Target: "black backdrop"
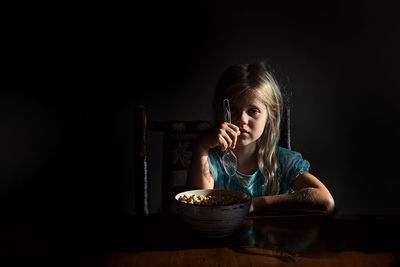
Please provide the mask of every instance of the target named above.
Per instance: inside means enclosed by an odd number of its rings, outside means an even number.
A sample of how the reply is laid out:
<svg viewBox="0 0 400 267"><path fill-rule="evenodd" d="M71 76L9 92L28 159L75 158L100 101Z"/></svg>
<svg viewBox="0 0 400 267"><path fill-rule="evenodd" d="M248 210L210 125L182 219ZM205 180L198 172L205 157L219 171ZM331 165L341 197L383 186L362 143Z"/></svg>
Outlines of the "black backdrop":
<svg viewBox="0 0 400 267"><path fill-rule="evenodd" d="M293 147L311 162L311 171L325 183L333 193L339 213L384 214L398 214L400 210L397 198L398 178L397 163L400 84L397 75L400 59L400 22L398 17L399 6L373 1L327 1L323 3L278 1L208 2L197 1L189 4L158 4L135 6L7 6L2 8L2 32L0 96L0 208L4 214L43 214L66 213L89 214L132 213L134 208L133 110L137 104L146 104L150 119L207 119L211 117L210 106L212 91L219 75L228 65L266 59L273 67L283 88L289 92L293 115L292 121ZM151 135L151 212L158 212L160 207L160 135Z"/></svg>

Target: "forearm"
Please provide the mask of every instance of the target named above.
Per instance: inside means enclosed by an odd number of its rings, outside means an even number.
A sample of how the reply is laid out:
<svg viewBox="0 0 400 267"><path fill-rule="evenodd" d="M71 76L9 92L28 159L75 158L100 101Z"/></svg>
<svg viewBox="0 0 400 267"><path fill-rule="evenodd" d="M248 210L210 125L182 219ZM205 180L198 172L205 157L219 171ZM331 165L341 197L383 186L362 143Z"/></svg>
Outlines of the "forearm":
<svg viewBox="0 0 400 267"><path fill-rule="evenodd" d="M208 151L199 147L195 145L193 151L191 163L188 174L187 182L186 186L190 189L212 189L214 185L214 181L209 169L208 155Z"/></svg>
<svg viewBox="0 0 400 267"><path fill-rule="evenodd" d="M249 214L270 211L297 212L314 212L329 213L333 212L334 208L334 203L332 198L329 193L322 188L314 188L310 187L308 188L304 188L292 193L270 196L265 196L253 198Z"/></svg>

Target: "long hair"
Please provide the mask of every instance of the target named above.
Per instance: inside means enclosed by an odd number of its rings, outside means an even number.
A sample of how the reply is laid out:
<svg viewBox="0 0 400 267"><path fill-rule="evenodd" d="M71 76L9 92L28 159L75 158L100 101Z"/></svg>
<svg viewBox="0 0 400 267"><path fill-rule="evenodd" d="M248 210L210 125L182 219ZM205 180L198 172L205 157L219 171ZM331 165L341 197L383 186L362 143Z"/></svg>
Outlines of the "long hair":
<svg viewBox="0 0 400 267"><path fill-rule="evenodd" d="M280 184L278 176L278 170L277 147L279 139L280 130L280 121L282 110L282 96L278 84L270 71L264 62L259 62L250 64L237 64L230 67L223 72L218 82L215 90L213 102L214 120L221 121L223 99L227 98L231 100L251 94L255 95L259 100L265 104L268 116L264 131L261 137L257 140L258 154L258 166L265 179L262 189L264 195L274 195L279 194L280 188Z"/></svg>

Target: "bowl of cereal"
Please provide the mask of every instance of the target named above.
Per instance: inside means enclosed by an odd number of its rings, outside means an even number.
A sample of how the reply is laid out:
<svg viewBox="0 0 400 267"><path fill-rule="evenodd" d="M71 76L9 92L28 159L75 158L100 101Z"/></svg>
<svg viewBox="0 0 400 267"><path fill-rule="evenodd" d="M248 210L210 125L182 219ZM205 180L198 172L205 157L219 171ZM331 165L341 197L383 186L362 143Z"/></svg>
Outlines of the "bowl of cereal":
<svg viewBox="0 0 400 267"><path fill-rule="evenodd" d="M187 191L180 193L175 196L177 211L181 220L186 227L204 236L211 237L222 237L231 235L240 225L244 220L248 213L251 202L251 196L247 193L231 190L203 189L201 190L197 190Z"/></svg>

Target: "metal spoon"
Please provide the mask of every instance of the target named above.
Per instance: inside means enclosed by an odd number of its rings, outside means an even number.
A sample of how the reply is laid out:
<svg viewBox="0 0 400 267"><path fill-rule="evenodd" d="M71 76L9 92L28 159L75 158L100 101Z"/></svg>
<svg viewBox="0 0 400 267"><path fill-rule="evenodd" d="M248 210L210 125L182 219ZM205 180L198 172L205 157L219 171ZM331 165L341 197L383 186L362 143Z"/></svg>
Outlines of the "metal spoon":
<svg viewBox="0 0 400 267"><path fill-rule="evenodd" d="M237 165L237 159L231 148L227 148L224 152L222 158L222 164L226 173L228 174L229 178L235 174L236 173ZM231 113L230 109L229 100L224 98L223 102L224 112L224 116L225 122L231 123Z"/></svg>

